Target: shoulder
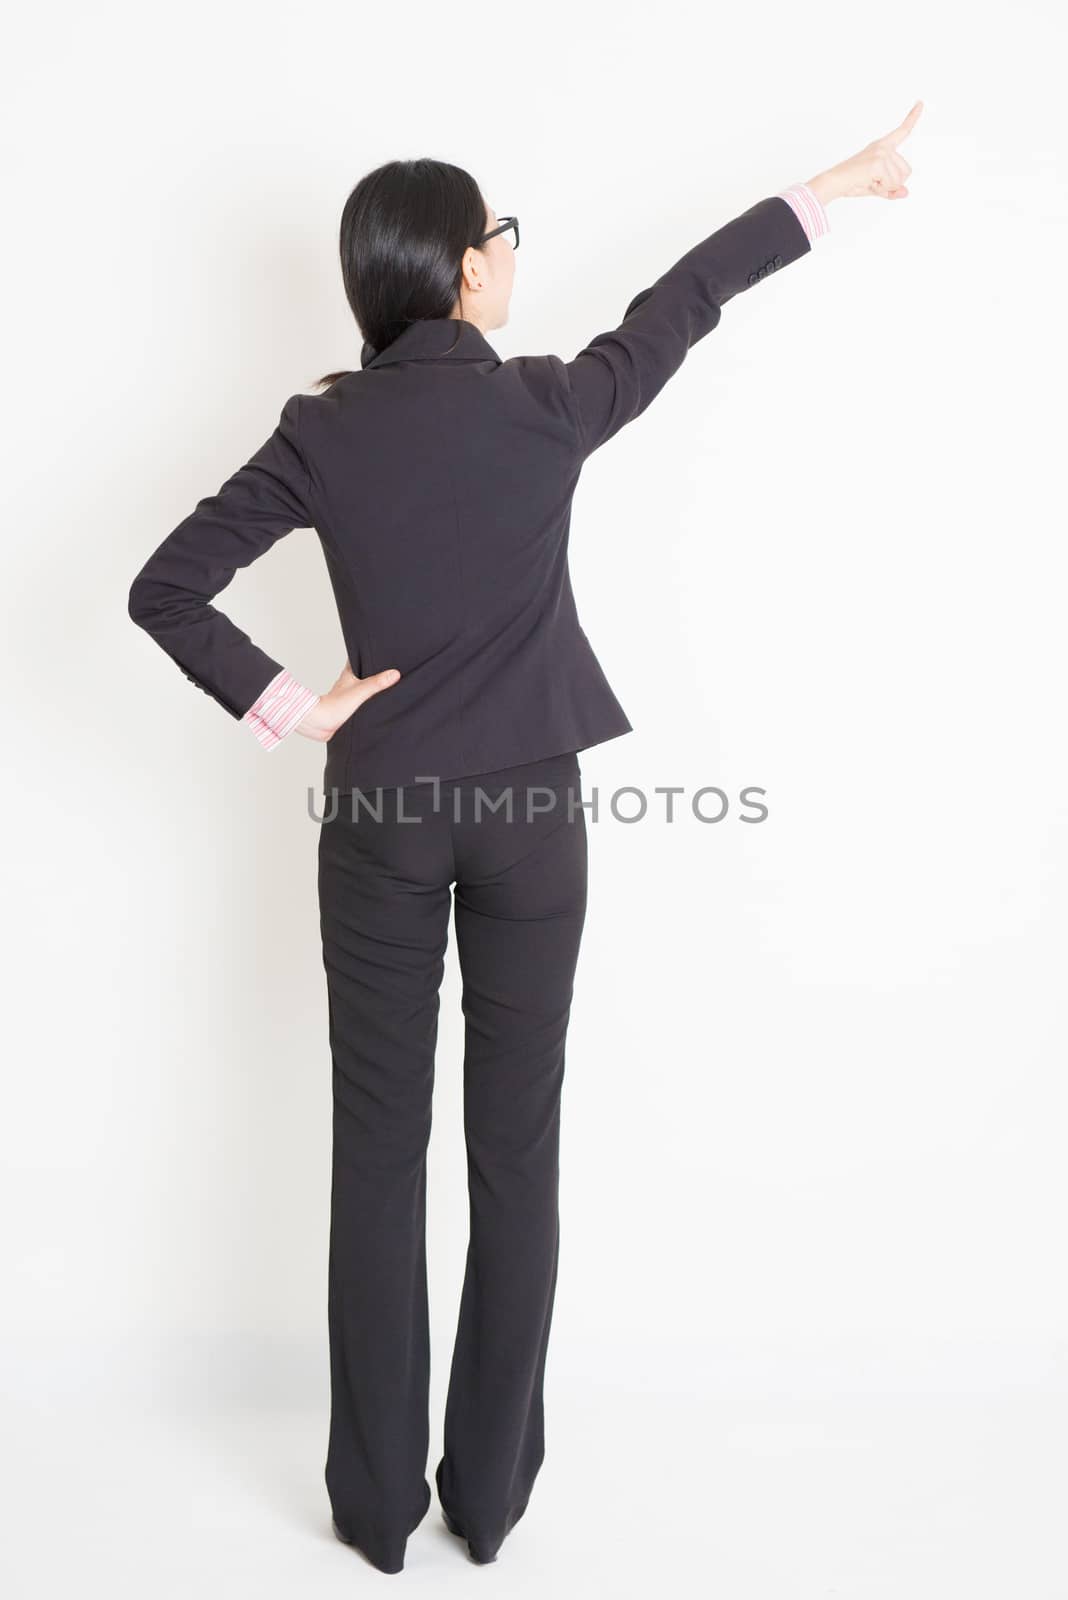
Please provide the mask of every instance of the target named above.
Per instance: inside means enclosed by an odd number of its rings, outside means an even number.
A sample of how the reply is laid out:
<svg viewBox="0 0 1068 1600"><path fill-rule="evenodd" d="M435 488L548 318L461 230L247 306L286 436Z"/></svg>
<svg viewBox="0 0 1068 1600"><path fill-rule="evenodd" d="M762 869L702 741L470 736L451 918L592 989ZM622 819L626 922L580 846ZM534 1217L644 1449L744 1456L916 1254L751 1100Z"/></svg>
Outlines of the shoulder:
<svg viewBox="0 0 1068 1600"><path fill-rule="evenodd" d="M306 448L313 447L316 440L321 438L352 403L358 385L363 375L358 372L346 372L325 388L293 395L287 400L284 409L294 420L299 432L302 445Z"/></svg>
<svg viewBox="0 0 1068 1600"><path fill-rule="evenodd" d="M567 370L562 358L553 352L537 355L521 355L508 358L501 364L498 373L521 385L542 406L569 423L573 422L573 416Z"/></svg>

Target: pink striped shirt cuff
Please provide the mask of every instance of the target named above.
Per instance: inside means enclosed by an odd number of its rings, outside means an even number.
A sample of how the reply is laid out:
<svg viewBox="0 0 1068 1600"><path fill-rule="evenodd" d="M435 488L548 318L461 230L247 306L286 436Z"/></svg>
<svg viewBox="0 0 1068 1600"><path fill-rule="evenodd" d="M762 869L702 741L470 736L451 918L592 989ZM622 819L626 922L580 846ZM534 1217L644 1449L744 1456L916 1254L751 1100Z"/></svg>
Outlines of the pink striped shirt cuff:
<svg viewBox="0 0 1068 1600"><path fill-rule="evenodd" d="M297 726L321 697L304 686L287 671L283 669L270 682L241 719L265 749L271 750Z"/></svg>
<svg viewBox="0 0 1068 1600"><path fill-rule="evenodd" d="M826 208L808 185L802 183L790 186L787 190L780 192L780 197L787 201L797 216L810 242L830 231Z"/></svg>

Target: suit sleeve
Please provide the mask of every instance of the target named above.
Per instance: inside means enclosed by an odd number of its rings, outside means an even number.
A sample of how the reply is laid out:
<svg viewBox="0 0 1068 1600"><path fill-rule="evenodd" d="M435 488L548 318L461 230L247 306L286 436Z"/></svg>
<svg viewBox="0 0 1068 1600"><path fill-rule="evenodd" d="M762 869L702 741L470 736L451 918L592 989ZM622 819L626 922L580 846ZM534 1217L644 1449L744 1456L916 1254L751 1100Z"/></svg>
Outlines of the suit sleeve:
<svg viewBox="0 0 1068 1600"><path fill-rule="evenodd" d="M179 666L187 678L223 706L234 718L241 719L284 668L210 602L230 583L239 568L247 567L293 528L314 526L310 497L310 475L300 442L300 394L287 399L275 430L250 459L227 479L216 493L200 500L190 514L156 548L134 579L129 592L129 614Z"/></svg>
<svg viewBox="0 0 1068 1600"><path fill-rule="evenodd" d="M722 307L735 295L750 288L812 250L809 233L792 204L780 193L760 200L691 249L651 285L632 299L618 328L597 334L570 362L563 363L585 455L589 455L647 407L681 365L689 349L719 324Z"/></svg>

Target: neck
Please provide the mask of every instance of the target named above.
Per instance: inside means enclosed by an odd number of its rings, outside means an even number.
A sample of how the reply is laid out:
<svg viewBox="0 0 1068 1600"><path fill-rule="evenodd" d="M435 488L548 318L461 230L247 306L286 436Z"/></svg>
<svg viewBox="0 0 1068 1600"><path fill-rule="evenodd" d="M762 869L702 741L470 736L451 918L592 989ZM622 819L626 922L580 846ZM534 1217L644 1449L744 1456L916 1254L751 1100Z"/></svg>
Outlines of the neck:
<svg viewBox="0 0 1068 1600"><path fill-rule="evenodd" d="M491 331L476 310L469 309L465 312L461 311L458 303L449 314L451 318L468 322L478 328L484 335Z"/></svg>

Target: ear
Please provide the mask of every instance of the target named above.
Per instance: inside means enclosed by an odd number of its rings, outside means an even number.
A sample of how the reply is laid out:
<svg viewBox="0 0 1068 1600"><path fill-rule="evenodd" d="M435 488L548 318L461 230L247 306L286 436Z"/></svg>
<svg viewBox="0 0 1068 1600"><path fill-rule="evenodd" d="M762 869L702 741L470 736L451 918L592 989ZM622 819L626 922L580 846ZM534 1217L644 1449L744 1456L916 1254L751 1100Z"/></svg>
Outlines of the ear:
<svg viewBox="0 0 1068 1600"><path fill-rule="evenodd" d="M462 274L464 287L471 291L481 286L483 267L481 252L475 246L468 246L462 259Z"/></svg>

